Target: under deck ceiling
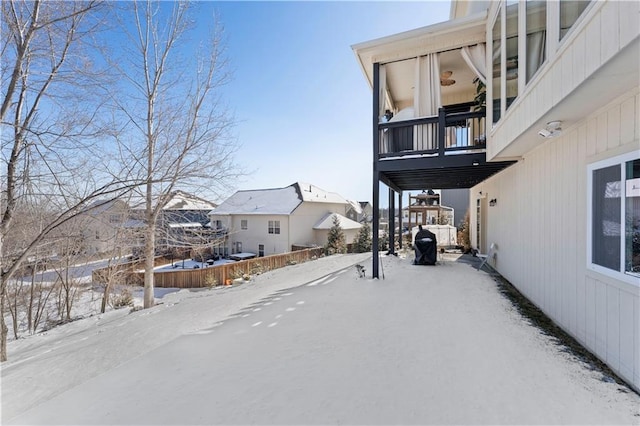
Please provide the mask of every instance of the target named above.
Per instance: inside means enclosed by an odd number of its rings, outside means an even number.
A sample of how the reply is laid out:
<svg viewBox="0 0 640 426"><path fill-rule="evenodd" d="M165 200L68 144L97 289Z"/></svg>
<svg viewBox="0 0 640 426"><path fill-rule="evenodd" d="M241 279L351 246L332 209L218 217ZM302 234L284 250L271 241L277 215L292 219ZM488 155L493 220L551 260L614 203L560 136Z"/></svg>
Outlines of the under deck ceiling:
<svg viewBox="0 0 640 426"><path fill-rule="evenodd" d="M380 180L388 186L397 191L433 189L447 189L470 188L515 163L514 161L494 162L486 162L484 153L450 156L458 158L423 158L388 160L378 162L378 169L380 173Z"/></svg>

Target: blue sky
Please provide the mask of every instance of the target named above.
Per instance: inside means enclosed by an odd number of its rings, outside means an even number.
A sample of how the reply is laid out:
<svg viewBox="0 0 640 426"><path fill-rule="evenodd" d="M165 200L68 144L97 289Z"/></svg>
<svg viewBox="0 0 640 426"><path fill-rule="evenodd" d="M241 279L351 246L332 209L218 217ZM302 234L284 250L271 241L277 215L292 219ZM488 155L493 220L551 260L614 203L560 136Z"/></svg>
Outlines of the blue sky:
<svg viewBox="0 0 640 426"><path fill-rule="evenodd" d="M200 4L202 17L210 17L209 8L218 12L225 31L228 58L233 72L233 80L225 89L225 99L238 122L235 133L241 146L236 161L252 173L240 178L232 190L282 187L298 181L312 183L326 190L336 192L349 199L371 202L372 186L371 109L372 93L350 47L354 44L447 20L450 9L449 1L416 2L209 2Z"/></svg>

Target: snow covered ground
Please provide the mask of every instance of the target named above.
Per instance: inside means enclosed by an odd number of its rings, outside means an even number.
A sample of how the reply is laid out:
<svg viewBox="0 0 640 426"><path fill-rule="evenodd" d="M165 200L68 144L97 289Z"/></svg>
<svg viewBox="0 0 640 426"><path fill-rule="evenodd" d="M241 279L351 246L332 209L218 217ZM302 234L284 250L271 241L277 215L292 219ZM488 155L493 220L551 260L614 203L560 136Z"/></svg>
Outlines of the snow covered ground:
<svg viewBox="0 0 640 426"><path fill-rule="evenodd" d="M265 273L239 285L211 289L175 291L161 294L156 307L141 311L118 310L76 321L40 334L9 343L9 360L2 365L2 424L210 424L214 423L293 424L533 424L638 424L640 420L640 397L597 371L588 368L523 319L497 289L494 279L449 255L436 267L410 266L411 259L391 257L383 259L384 280L360 279L352 265L363 264L370 278L370 254L332 256Z"/></svg>

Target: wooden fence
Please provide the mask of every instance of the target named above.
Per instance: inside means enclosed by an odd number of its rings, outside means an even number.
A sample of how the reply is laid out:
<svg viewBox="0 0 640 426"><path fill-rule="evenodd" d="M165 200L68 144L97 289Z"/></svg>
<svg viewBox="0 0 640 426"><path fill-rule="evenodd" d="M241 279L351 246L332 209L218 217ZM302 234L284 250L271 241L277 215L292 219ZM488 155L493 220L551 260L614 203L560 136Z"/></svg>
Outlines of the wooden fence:
<svg viewBox="0 0 640 426"><path fill-rule="evenodd" d="M320 247L257 258L198 269L167 271L154 273L154 287L161 288L197 288L228 284L236 278L241 278L245 275L253 275L290 265L303 262L320 257L324 255L324 248ZM144 272L136 272L133 268L129 270L126 282L137 284L144 282ZM100 273L97 269L93 274L94 282L101 282L101 278L106 276L104 272Z"/></svg>

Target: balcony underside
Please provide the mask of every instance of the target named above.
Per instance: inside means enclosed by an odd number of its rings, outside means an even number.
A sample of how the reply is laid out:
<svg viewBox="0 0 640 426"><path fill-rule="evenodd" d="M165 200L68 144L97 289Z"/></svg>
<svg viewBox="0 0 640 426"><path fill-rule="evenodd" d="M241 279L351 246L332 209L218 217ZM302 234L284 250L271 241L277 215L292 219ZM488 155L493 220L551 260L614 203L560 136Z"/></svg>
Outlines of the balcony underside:
<svg viewBox="0 0 640 426"><path fill-rule="evenodd" d="M420 190L432 188L441 189L470 188L516 162L512 161L494 162L486 162L486 155L484 151L475 153L413 158L400 158L386 159L376 162L380 173L380 180L395 191Z"/></svg>

